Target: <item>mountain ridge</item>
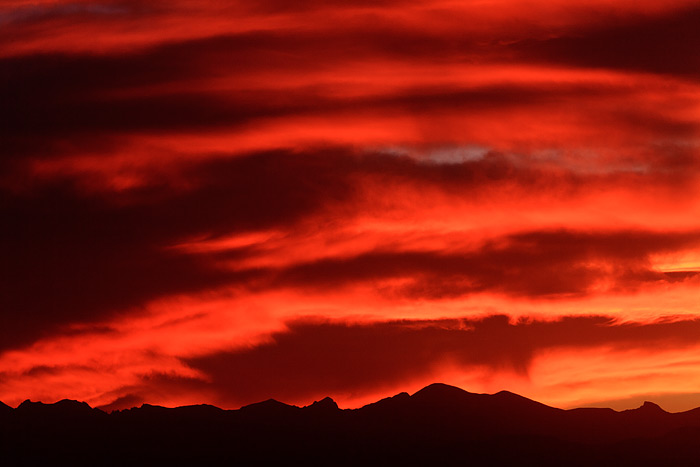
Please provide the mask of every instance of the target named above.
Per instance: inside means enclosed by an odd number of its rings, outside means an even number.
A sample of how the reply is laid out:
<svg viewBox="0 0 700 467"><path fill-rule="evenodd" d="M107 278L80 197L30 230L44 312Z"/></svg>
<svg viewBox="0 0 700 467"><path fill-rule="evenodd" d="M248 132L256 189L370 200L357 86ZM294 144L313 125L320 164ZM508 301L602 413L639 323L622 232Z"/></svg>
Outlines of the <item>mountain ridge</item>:
<svg viewBox="0 0 700 467"><path fill-rule="evenodd" d="M100 408L108 405L91 407L87 402L70 399L64 399L51 403L26 399L15 408L0 400L0 412L8 409L12 411L30 406L61 407L65 408L70 405L84 409L97 410L107 414L143 408L168 409L181 409L195 407L211 407L223 411L234 411L245 410L264 405L274 405L302 409L316 406L320 404L325 405L330 402L340 410L358 410L390 400L407 396L411 398L432 395L448 400L445 396L451 396L455 395L500 398L507 398L557 410L571 411L588 410L603 410L618 413L632 412L640 410L649 411L659 411L670 414L700 413L700 407L678 412L668 412L657 404L651 401L644 401L640 407L618 410L606 407L576 407L565 409L554 407L507 390L502 390L492 394L482 393L472 393L461 388L443 383L431 383L411 395L406 392L401 392L355 408L340 408L329 395L304 406L299 406L287 403L271 398L261 401L243 405L237 409L226 409L210 404L204 403L170 407L147 403L122 409L106 410Z"/></svg>
<svg viewBox="0 0 700 467"><path fill-rule="evenodd" d="M169 408L147 404L107 413L81 402L65 400L53 404L25 401L15 409L0 406L0 452L7 458L25 459L19 465L43 464L56 459L70 459L73 465L145 465L207 463L277 464L294 460L309 465L336 465L455 464L466 455L474 465L512 465L528 459L539 465L628 465L649 465L650 459L664 465L686 465L700 455L700 409L670 414L649 401L638 408L622 411L594 408L558 409L507 391L490 394L473 393L437 382L410 395L404 392L354 409L341 409L329 396L301 408L271 399L229 410L205 404Z"/></svg>

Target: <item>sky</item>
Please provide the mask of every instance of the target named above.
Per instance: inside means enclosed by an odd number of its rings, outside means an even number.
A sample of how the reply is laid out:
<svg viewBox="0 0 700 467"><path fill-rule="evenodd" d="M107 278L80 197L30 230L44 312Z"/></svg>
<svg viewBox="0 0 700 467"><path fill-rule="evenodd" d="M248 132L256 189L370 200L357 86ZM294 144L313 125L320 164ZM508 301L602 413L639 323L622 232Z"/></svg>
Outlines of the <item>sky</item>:
<svg viewBox="0 0 700 467"><path fill-rule="evenodd" d="M546 0L400 1L114 1L5 0L0 7L0 398L14 407L26 399L52 402L69 397L110 411L148 403L169 406L204 403L233 408L271 398L303 406L328 395L348 409L438 381L485 394L505 389L556 407L607 406L625 410L652 399L671 412L700 406L700 24L699 0Z"/></svg>

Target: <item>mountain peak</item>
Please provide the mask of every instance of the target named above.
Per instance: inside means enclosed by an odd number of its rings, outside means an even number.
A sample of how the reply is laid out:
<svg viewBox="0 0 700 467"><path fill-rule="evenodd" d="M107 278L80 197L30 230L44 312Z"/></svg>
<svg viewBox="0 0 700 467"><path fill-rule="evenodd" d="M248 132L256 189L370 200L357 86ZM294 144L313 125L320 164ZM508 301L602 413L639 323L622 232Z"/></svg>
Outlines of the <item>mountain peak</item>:
<svg viewBox="0 0 700 467"><path fill-rule="evenodd" d="M666 414L668 413L657 404L649 401L644 401L642 405L637 408L633 409L628 409L621 412L623 413L632 414L651 415Z"/></svg>
<svg viewBox="0 0 700 467"><path fill-rule="evenodd" d="M172 408L160 406L161 405L154 405L146 403L142 403L142 404L139 408L134 407L133 409L135 409L144 412L162 412L170 410L174 410Z"/></svg>
<svg viewBox="0 0 700 467"><path fill-rule="evenodd" d="M247 405L240 408L242 412L276 413L283 410L287 411L291 409L297 410L298 407L289 405L271 398L264 401L259 402Z"/></svg>
<svg viewBox="0 0 700 467"><path fill-rule="evenodd" d="M468 392L460 388L442 383L433 383L414 393L412 397L424 398L425 397L432 398L436 397L440 398L449 397L460 397L471 393Z"/></svg>
<svg viewBox="0 0 700 467"><path fill-rule="evenodd" d="M310 405L306 407L315 410L338 410L339 408L337 404L331 397L326 397L322 399L314 402Z"/></svg>
<svg viewBox="0 0 700 467"><path fill-rule="evenodd" d="M667 412L658 405L652 402L648 401L644 401L644 403L636 410L640 410L646 412L665 412L663 413Z"/></svg>
<svg viewBox="0 0 700 467"><path fill-rule="evenodd" d="M84 411L88 410L92 411L92 407L85 402L67 399L63 399L53 404L52 405L63 410L80 410Z"/></svg>
<svg viewBox="0 0 700 467"><path fill-rule="evenodd" d="M22 410L36 406L45 405L41 402L33 402L29 399L25 399L17 408L18 409L24 409Z"/></svg>
<svg viewBox="0 0 700 467"><path fill-rule="evenodd" d="M72 417L78 417L93 416L105 413L97 409L93 409L88 403L68 399L64 399L54 403L47 404L39 401L35 402L27 399L18 406L16 410L20 413L24 413L31 416Z"/></svg>

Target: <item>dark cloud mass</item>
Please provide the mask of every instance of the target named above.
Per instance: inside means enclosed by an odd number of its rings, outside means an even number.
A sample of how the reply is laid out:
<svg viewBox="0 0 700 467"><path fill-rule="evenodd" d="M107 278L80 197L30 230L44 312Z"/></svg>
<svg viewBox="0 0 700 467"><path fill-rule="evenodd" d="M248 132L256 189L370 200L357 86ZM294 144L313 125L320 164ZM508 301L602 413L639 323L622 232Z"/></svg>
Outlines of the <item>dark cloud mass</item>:
<svg viewBox="0 0 700 467"><path fill-rule="evenodd" d="M530 56L547 62L557 62L579 66L642 71L685 76L697 79L700 75L700 61L694 58L693 51L700 47L700 32L696 26L700 21L700 9L696 5L689 8L654 17L638 17L624 24L612 24L592 25L589 30L579 31L576 35L552 38L538 41L525 41L514 46L518 55L526 57Z"/></svg>
<svg viewBox="0 0 700 467"><path fill-rule="evenodd" d="M314 176L298 171L293 157L264 154L234 159L190 172L189 179L201 183L195 191L170 191L168 187L138 196L125 205L107 200L85 197L77 188L64 184L55 184L30 193L15 195L3 194L2 218L12 220L2 231L3 258L2 283L3 346L12 346L43 334L57 324L104 318L104 313L132 307L164 294L196 291L255 278L256 272L240 273L222 271L208 258L184 255L167 247L197 235L211 235L284 225L320 208L330 200L346 198L351 188L338 172L320 158L303 164Z"/></svg>
<svg viewBox="0 0 700 467"><path fill-rule="evenodd" d="M593 286L603 282L612 282L612 290L636 289L648 283L678 279L678 275L668 275L652 269L649 262L650 254L685 249L696 245L700 240L700 233L665 234L626 231L596 233L565 231L544 231L519 234L491 241L476 250L462 253L422 252L373 252L352 258L322 260L314 263L299 265L282 272L278 279L280 283L325 288L356 282L371 281L394 277L416 279L409 285L399 286L386 292L417 297L443 298L487 291L497 291L517 296L550 298L588 294Z"/></svg>
<svg viewBox="0 0 700 467"><path fill-rule="evenodd" d="M556 321L528 321L510 322L507 316L497 315L478 320L406 321L365 324L310 322L291 323L288 332L276 334L271 342L252 349L217 353L187 360L188 364L201 371L211 380L210 384L222 398L232 405L254 402L260 393L283 400L294 400L312 398L324 394L370 390L429 374L441 364L450 363L463 367L507 368L513 371L526 373L535 355L544 350L571 348L583 349L609 345L619 349L646 347L660 350L666 347L682 347L694 344L700 325L697 320L646 324L619 324L606 317L569 317Z"/></svg>

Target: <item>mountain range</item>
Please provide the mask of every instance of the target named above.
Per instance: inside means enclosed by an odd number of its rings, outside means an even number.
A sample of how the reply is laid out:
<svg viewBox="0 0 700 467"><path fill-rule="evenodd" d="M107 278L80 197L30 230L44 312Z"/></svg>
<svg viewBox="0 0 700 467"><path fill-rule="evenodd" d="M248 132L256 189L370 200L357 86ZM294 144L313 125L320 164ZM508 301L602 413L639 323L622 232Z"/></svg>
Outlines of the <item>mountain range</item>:
<svg viewBox="0 0 700 467"><path fill-rule="evenodd" d="M77 401L63 400L53 404L25 401L14 409L0 402L0 452L3 465L282 465L558 465L563 466L616 465L697 465L700 461L700 408L680 413L669 413L649 401L637 409L622 411L600 408L557 409L506 391L491 395L471 393L445 384L432 384L413 394L401 393L357 409L340 409L332 399L326 398L305 407L292 406L272 399L233 410L224 410L207 404L172 408L149 405L108 413Z"/></svg>

